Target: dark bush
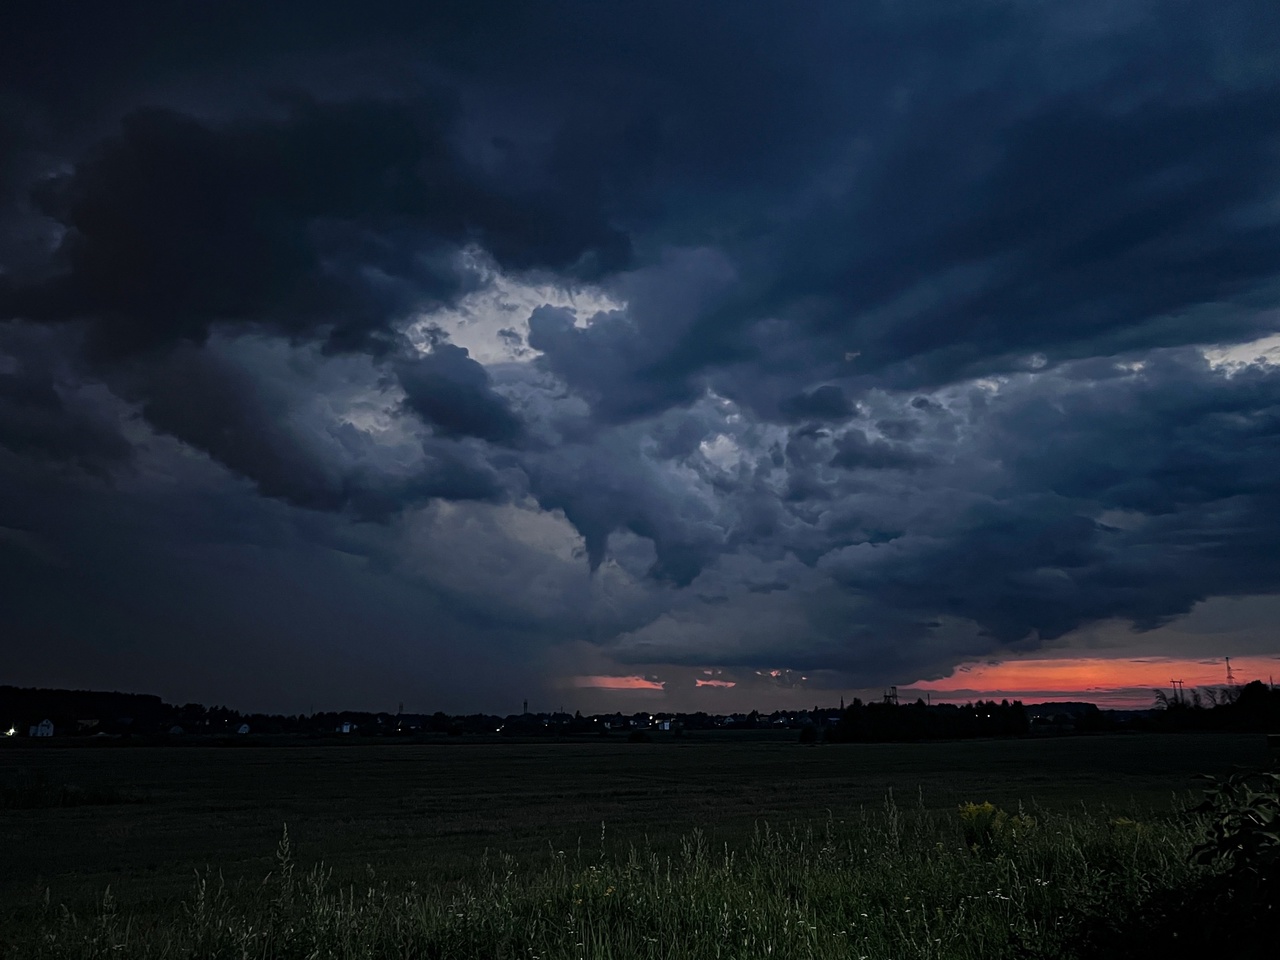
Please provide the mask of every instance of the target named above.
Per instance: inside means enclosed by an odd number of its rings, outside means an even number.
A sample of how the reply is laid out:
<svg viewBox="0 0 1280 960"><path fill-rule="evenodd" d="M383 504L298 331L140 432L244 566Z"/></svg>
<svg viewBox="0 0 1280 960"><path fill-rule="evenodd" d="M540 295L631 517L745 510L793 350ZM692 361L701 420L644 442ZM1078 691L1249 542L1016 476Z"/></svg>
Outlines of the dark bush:
<svg viewBox="0 0 1280 960"><path fill-rule="evenodd" d="M1191 859L1206 870L1194 881L1173 889L1155 889L1146 899L1138 913L1124 922L1105 916L1092 916L1084 922L1080 956L1104 960L1153 960L1222 955L1238 960L1258 960L1276 955L1276 932L1280 927L1280 772L1240 773L1223 780L1206 777L1205 799L1189 815L1204 818L1204 839L1192 850Z"/></svg>

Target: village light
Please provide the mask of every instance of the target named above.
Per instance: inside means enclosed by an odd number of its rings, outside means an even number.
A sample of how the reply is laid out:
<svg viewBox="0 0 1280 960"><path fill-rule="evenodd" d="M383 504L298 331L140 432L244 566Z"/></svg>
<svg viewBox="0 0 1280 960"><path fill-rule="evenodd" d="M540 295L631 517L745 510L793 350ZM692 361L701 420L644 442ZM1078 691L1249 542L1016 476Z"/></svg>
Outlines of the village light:
<svg viewBox="0 0 1280 960"><path fill-rule="evenodd" d="M9 737L12 737L16 735L16 728L11 726L6 732L5 735Z"/></svg>

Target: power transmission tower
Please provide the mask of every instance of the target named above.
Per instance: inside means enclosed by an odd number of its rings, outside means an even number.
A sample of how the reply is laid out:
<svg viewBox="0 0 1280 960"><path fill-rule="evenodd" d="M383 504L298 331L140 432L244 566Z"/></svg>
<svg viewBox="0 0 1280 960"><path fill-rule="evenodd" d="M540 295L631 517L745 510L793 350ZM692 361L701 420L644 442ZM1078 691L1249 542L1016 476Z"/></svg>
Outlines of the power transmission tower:
<svg viewBox="0 0 1280 960"><path fill-rule="evenodd" d="M896 686L892 686L884 693L884 702L888 704L898 705L898 691Z"/></svg>
<svg viewBox="0 0 1280 960"><path fill-rule="evenodd" d="M1180 679L1171 679L1170 682L1173 688L1174 694L1174 702L1181 704L1183 701L1184 681Z"/></svg>
<svg viewBox="0 0 1280 960"><path fill-rule="evenodd" d="M1231 657L1225 657L1227 685L1232 688L1235 684L1235 680L1231 666Z"/></svg>

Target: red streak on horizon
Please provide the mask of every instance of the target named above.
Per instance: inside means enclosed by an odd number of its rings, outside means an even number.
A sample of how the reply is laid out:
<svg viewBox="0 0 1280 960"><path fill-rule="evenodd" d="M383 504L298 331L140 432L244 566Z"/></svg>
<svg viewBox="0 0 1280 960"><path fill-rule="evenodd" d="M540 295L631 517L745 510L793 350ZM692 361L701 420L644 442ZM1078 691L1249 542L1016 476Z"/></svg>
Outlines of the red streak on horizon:
<svg viewBox="0 0 1280 960"><path fill-rule="evenodd" d="M695 679L695 687L703 687L732 688L738 684L734 681L728 681L713 679L707 680Z"/></svg>
<svg viewBox="0 0 1280 960"><path fill-rule="evenodd" d="M1170 690L1170 679L1183 680L1188 691L1196 687L1220 687L1226 685L1226 668L1221 658L1188 659L1152 657L1141 659L1078 658L1055 660L1013 660L996 663L977 663L961 666L951 677L912 684L910 690L945 695L1000 697L1024 699L1041 697L1050 691L1055 699L1096 700L1100 695L1111 701L1121 697L1134 706L1150 706L1154 701L1154 692L1149 696L1143 691ZM1232 666L1237 685L1256 679L1268 680L1280 665L1280 657L1232 657Z"/></svg>
<svg viewBox="0 0 1280 960"><path fill-rule="evenodd" d="M573 687L617 690L665 690L664 682L650 680L640 676L577 676L572 678Z"/></svg>

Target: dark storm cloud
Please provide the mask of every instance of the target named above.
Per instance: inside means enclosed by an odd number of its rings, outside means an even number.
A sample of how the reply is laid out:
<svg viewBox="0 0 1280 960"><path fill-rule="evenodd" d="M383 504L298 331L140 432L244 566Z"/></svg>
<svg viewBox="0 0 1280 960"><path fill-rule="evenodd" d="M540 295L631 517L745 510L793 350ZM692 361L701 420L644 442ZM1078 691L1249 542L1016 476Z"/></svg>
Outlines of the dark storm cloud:
<svg viewBox="0 0 1280 960"><path fill-rule="evenodd" d="M529 345L545 354L537 361L592 403L594 415L608 423L626 422L692 403L706 388L699 376L670 376L662 369L665 356L700 318L724 303L739 278L731 262L721 253L708 247L664 251L659 261L622 274L610 286L611 292L628 303L626 309L596 316L585 326L578 326L576 316L568 310L545 307L535 310L529 319Z"/></svg>
<svg viewBox="0 0 1280 960"><path fill-rule="evenodd" d="M810 419L831 420L842 420L851 417L857 408L839 386L827 384L785 399L779 405L779 412L789 419L798 420Z"/></svg>
<svg viewBox="0 0 1280 960"><path fill-rule="evenodd" d="M633 447L636 437L623 434L592 446L567 446L525 464L533 491L544 509L561 510L584 539L588 563L594 571L605 559L611 534L625 531L652 541L656 557L646 572L649 577L687 587L702 569L725 549L724 530L716 521L716 509L696 494L673 483L662 466Z"/></svg>
<svg viewBox="0 0 1280 960"><path fill-rule="evenodd" d="M92 395L86 396L74 371L67 369L64 353L70 346L65 338L45 330L17 324L0 327L0 446L19 457L74 465L99 475L128 460L132 448L121 432L119 424L99 410Z"/></svg>
<svg viewBox="0 0 1280 960"><path fill-rule="evenodd" d="M908 59L868 57L856 82L831 82L810 102L799 83L783 96L806 121L830 120L789 139L787 123L766 99L751 134L773 133L744 155L717 153L733 141L733 111L708 113L717 175L702 179L696 135L678 144L654 135L655 179L687 201L654 229L660 238L701 243L712 235L739 277L730 295L701 304L695 315L638 316L597 331L542 338L550 360L568 373L587 356L609 370L610 397L595 400L605 418L633 415L650 398L677 401L708 374L719 390L767 415L790 416L796 398L827 380L849 378L858 387L882 377L903 388L1018 367L1038 352L1040 364L1101 352L1248 337L1272 326L1252 308L1274 302L1280 222L1274 214L1280 117L1276 70L1265 66L1263 37L1280 38L1276 14L1258 8L1253 34L1241 34L1231 15L1134 7L1130 30L1103 25L1091 36L1039 9L977 4L961 15L905 21L881 10L838 16L823 25L857 51L879 40L936 58L927 70ZM772 164L799 141L808 151L784 169ZM712 85L704 82L673 114L680 119ZM782 55L796 38L785 29L770 50ZM810 23L794 28L819 49ZM711 60L735 78L746 68ZM711 219L691 235L682 232L701 217ZM933 46L942 30L950 31L950 44Z"/></svg>
<svg viewBox="0 0 1280 960"><path fill-rule="evenodd" d="M801 223L780 225L778 248L733 308L703 316L659 365L672 378L746 357L756 383L744 384L733 366L722 389L765 411L769 403L751 398L777 376L798 386L845 377L858 386L879 380L907 388L1022 367L1034 353L1038 364L1126 349L1250 338L1273 328L1273 321L1256 309L1274 303L1280 230L1271 199L1280 188L1273 158L1280 142L1280 93L1265 89L1205 105L1157 103L1122 111L1099 103L1049 104L1045 113L996 127L981 104L957 106L973 122L947 129L922 117L909 145L889 145L865 183L850 183L848 197ZM959 141L992 159L975 171L956 164L939 145ZM651 365L635 375L651 377Z"/></svg>
<svg viewBox="0 0 1280 960"><path fill-rule="evenodd" d="M1109 379L1073 379L1052 392L1044 386L1028 390L1026 400L1011 409L995 408L996 443L1017 439L1017 447L1007 447L1006 460L1021 484L1108 507L1160 516L1232 496L1268 496L1273 495L1280 412L1276 378L1273 370L1253 364L1226 376L1212 370L1199 353L1159 352L1146 356L1137 370L1129 373L1121 364Z"/></svg>
<svg viewBox="0 0 1280 960"><path fill-rule="evenodd" d="M1036 378L1004 387L977 422L981 438L972 453L1003 460L1000 485L965 509L882 543L845 547L826 558L835 577L889 607L972 619L1001 641L1049 640L1092 621L1118 617L1146 630L1181 614L1206 597L1268 593L1280 588L1280 569L1270 545L1278 534L1274 466L1280 451L1280 377L1274 368L1248 367L1229 377L1211 368L1197 352L1155 352L1139 370L1103 381Z"/></svg>
<svg viewBox="0 0 1280 960"><path fill-rule="evenodd" d="M798 13L771 3L97 4L91 10L53 2L0 11L0 492L11 493L6 557L74 556L81 541L103 566L120 561L110 544L147 515L146 501L162 501L172 529L149 528L147 568L132 589L151 600L143 582L167 555L211 563L201 609L217 608L218 583L245 584L184 526L214 497L230 564L262 572L252 613L288 634L289 564L244 560L260 548L301 563L329 590L351 556L369 559L340 595L377 614L379 643L437 613L449 634L425 640L415 670L430 674L431 652L590 643L620 662L736 665L744 678L778 667L877 683L1067 636L1082 625L1112 619L1144 629L1184 614L1201 598L1275 592L1277 370L1272 365L1225 371L1190 347L1259 339L1280 329L1280 11L1249 1L814 5ZM92 516L95 496L120 518L110 537L57 522L58 505ZM37 571L22 574L50 604L67 592ZM478 290L498 296L500 317L474 306Z"/></svg>
<svg viewBox="0 0 1280 960"><path fill-rule="evenodd" d="M867 409L880 420L911 421L913 438L896 442L928 467L910 470L868 457L838 468L830 462L842 438L814 426L792 432L785 456L756 463L757 481L723 485L714 522L732 551L703 566L687 599L674 601L670 614L615 640L608 648L621 662L779 666L829 672L832 685L874 685L888 677L945 675L956 661L1037 649L1089 624L1114 620L1145 632L1162 626L1208 598L1271 594L1280 588L1280 570L1271 547L1279 533L1273 477L1279 439L1280 370L1273 366L1212 367L1197 350L1164 350L1112 361L1105 379L1092 361L1068 364L1051 373L1020 374L980 388L963 386L939 392L930 402L885 392L867 396ZM743 503L763 490L773 510L770 523L746 533ZM790 588L763 601L756 585L772 578ZM710 614L698 610L704 596L730 597Z"/></svg>
<svg viewBox="0 0 1280 960"><path fill-rule="evenodd" d="M881 439L869 439L867 434L857 429L851 429L840 436L835 443L836 452L830 461L832 465L848 469L865 468L888 469L917 469L930 463L930 458L907 447Z"/></svg>
<svg viewBox="0 0 1280 960"><path fill-rule="evenodd" d="M323 333L334 350L376 350L394 335L390 325L413 309L450 300L468 284L454 254L465 243L479 243L508 267L568 269L597 246L610 248L603 260L613 266L626 244L587 212L567 211L581 222L568 223L552 199L506 196L467 167L448 140L453 110L434 103L319 103L303 99L285 117L212 124L165 110L139 110L123 118L121 134L108 139L68 173L38 186L39 206L66 230L52 276L39 283L10 282L0 301L0 312L36 320L91 319L97 352L112 358L184 341L202 342L213 323L243 323L299 337Z"/></svg>
<svg viewBox="0 0 1280 960"><path fill-rule="evenodd" d="M383 518L436 496L454 500L491 500L505 497L504 484L479 448L465 441L466 427L483 428L475 418L486 413L503 425L515 421L483 406L463 419L466 403L488 396L430 368L410 375L410 382L423 391L435 389L437 402L452 395L458 404L443 404L454 419L440 437L417 436L410 426L397 443L378 443L344 416L344 394L373 399L386 411L394 407L385 381L367 361L327 358L318 352L293 354L268 341L216 341L202 349L188 344L170 351L163 364L140 362L117 367L108 380L119 396L137 403L139 412L155 430L166 433L207 454L233 472L253 482L262 494L313 510L349 510L364 518ZM319 389L326 401L318 406L310 393ZM430 366L431 355L420 362Z"/></svg>
<svg viewBox="0 0 1280 960"><path fill-rule="evenodd" d="M1211 106L1158 99L1127 109L1093 98L1051 104L1031 118L1014 121L1002 130L983 130L995 160L975 171L935 168L937 130L920 129L919 139L886 158L886 170L873 195L883 205L909 195L908 182L924 183L937 213L925 220L925 229L844 274L837 291L858 307L895 304L905 307L893 323L857 332L865 361L890 363L921 356L921 375L937 380L982 371L982 365L1016 352L1042 350L1059 355L1210 340L1247 338L1259 331L1259 319L1244 310L1206 324L1169 316L1192 305L1231 299L1275 278L1274 252L1280 248L1280 221L1268 216L1249 222L1243 211L1264 206L1277 187L1273 158L1280 145L1280 91L1269 89L1220 96ZM945 300L905 305L921 281L940 282ZM901 211L891 207L866 211L869 220L901 219ZM962 121L975 121L982 104L963 105Z"/></svg>
<svg viewBox="0 0 1280 960"><path fill-rule="evenodd" d="M446 137L453 110L438 101L322 103L296 98L282 118L210 123L166 110L141 110L124 117L121 133L103 142L71 170L37 186L37 200L65 232L44 279L0 277L0 312L41 321L86 320L93 359L155 427L190 443L256 482L262 492L308 507L334 509L359 501L378 513L429 495L495 497L498 487L472 456L445 455L434 477L377 491L377 478L352 479L309 457L283 423L288 409L263 406L252 372L175 344L203 344L215 324L274 332L297 339L321 337L329 350L387 353L398 335L393 325L412 311L454 298L473 282L458 260L460 244L482 243L508 267L578 269L589 259L595 269L625 255L625 240L584 212L535 193L511 198L466 164ZM396 363L413 409L445 436L511 440L520 426L498 397L485 390L483 370L447 345L423 359ZM581 228L603 241L598 256L575 233Z"/></svg>
<svg viewBox="0 0 1280 960"><path fill-rule="evenodd" d="M237 473L254 479L261 493L313 508L337 508L343 497L341 478L326 470L289 428L286 406L272 402L250 373L207 353L189 347L172 353L162 366L140 366L138 375L118 389L127 397L135 395L141 400L141 412L154 427L208 453Z"/></svg>
<svg viewBox="0 0 1280 960"><path fill-rule="evenodd" d="M493 391L486 368L469 357L466 349L447 343L438 343L425 355L396 363L399 380L405 392L405 404L445 437L471 436L497 443L509 443L519 437L522 427L506 401Z"/></svg>

